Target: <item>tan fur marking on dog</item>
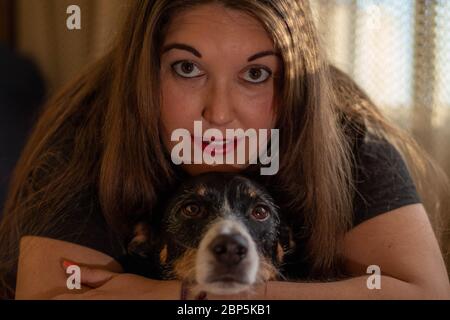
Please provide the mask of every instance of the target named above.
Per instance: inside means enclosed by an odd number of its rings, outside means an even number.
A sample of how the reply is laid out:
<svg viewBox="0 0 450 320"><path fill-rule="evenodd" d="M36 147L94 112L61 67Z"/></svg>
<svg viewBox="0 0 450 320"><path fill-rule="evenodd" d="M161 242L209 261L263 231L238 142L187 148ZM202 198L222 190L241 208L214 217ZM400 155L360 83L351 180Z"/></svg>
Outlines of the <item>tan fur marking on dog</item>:
<svg viewBox="0 0 450 320"><path fill-rule="evenodd" d="M279 275L279 273L276 267L271 263L264 258L260 258L260 264L257 276L257 281L260 282L264 282L278 279Z"/></svg>
<svg viewBox="0 0 450 320"><path fill-rule="evenodd" d="M140 223L135 227L134 232L134 237L132 241L136 243L142 243L147 241L149 237L149 231L147 227L142 223Z"/></svg>
<svg viewBox="0 0 450 320"><path fill-rule="evenodd" d="M195 267L196 261L197 249L187 249L185 253L173 263L173 274L175 278L180 280L187 281L193 281L195 278Z"/></svg>
<svg viewBox="0 0 450 320"><path fill-rule="evenodd" d="M201 196L204 196L206 193L206 188L204 186L200 186L197 190L196 193Z"/></svg>
<svg viewBox="0 0 450 320"><path fill-rule="evenodd" d="M160 262L161 264L165 264L167 260L167 245L165 245L161 251L160 254Z"/></svg>
<svg viewBox="0 0 450 320"><path fill-rule="evenodd" d="M250 189L248 191L248 195L252 198L256 198L257 194L254 190Z"/></svg>
<svg viewBox="0 0 450 320"><path fill-rule="evenodd" d="M280 243L278 243L277 246L277 256L276 254L278 262L282 262L285 254L284 250Z"/></svg>

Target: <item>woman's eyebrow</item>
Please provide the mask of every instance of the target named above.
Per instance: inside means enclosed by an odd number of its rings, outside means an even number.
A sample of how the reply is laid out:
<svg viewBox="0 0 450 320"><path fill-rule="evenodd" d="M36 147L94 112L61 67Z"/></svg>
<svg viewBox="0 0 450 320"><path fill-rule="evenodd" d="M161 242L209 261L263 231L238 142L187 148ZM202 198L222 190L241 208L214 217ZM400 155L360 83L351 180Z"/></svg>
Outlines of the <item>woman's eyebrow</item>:
<svg viewBox="0 0 450 320"><path fill-rule="evenodd" d="M191 46L185 44L179 43L172 43L174 44L170 44L163 47L162 52L163 54L170 50L174 49L178 49L187 51L195 55L196 57L201 58L202 58L202 56L199 51L194 48Z"/></svg>
<svg viewBox="0 0 450 320"><path fill-rule="evenodd" d="M173 43L165 46L164 46L162 50L162 54L163 54L173 49L185 50L191 53L197 57L202 58L201 54L198 50L191 46L186 44L178 43ZM279 54L278 53L271 50L267 50L255 54L251 56L248 58L248 62L251 62L255 60L263 57L272 55L279 56Z"/></svg>
<svg viewBox="0 0 450 320"><path fill-rule="evenodd" d="M250 62L263 57L267 56L274 55L278 57L279 57L279 53L269 50L265 51L263 51L255 54L248 58L248 62Z"/></svg>

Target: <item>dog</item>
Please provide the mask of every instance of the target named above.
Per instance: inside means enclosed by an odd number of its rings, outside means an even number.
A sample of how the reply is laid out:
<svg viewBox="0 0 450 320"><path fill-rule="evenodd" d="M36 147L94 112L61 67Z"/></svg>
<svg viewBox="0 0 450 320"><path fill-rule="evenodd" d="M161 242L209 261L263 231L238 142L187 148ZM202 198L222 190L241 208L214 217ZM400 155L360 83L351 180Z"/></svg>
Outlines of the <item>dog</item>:
<svg viewBox="0 0 450 320"><path fill-rule="evenodd" d="M281 275L279 271L286 249L279 241L280 223L279 209L265 188L246 177L230 173L208 173L193 177L184 182L169 200L162 215L160 223L142 221L135 226L133 236L128 246L129 253L149 259L160 266L160 279L176 279L188 284L196 291L217 294L235 294L250 290L256 285L271 280L279 279Z"/></svg>

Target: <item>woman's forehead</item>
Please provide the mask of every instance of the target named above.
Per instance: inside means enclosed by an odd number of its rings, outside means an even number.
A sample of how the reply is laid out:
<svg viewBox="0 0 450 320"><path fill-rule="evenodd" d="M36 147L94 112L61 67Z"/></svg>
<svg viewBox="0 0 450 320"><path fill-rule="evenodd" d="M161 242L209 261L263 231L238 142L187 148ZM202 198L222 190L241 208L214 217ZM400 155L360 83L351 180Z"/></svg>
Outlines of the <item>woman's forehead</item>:
<svg viewBox="0 0 450 320"><path fill-rule="evenodd" d="M170 24L166 34L165 43L176 42L190 42L190 44L199 46L207 44L214 45L220 43L232 46L238 46L234 49L240 49L245 50L246 48L267 50L273 47L273 41L260 21L248 14L242 11L227 8L219 4L210 4L206 5L201 5L182 11L174 16Z"/></svg>

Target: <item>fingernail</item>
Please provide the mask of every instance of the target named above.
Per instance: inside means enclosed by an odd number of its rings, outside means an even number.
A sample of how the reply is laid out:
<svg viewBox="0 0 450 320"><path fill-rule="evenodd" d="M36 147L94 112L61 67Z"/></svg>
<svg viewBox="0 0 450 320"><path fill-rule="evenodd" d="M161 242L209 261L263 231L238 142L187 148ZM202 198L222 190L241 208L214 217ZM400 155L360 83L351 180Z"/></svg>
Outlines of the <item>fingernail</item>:
<svg viewBox="0 0 450 320"><path fill-rule="evenodd" d="M77 265L76 264L67 260L63 260L63 263L62 264L65 269L66 269L71 266L73 265Z"/></svg>

